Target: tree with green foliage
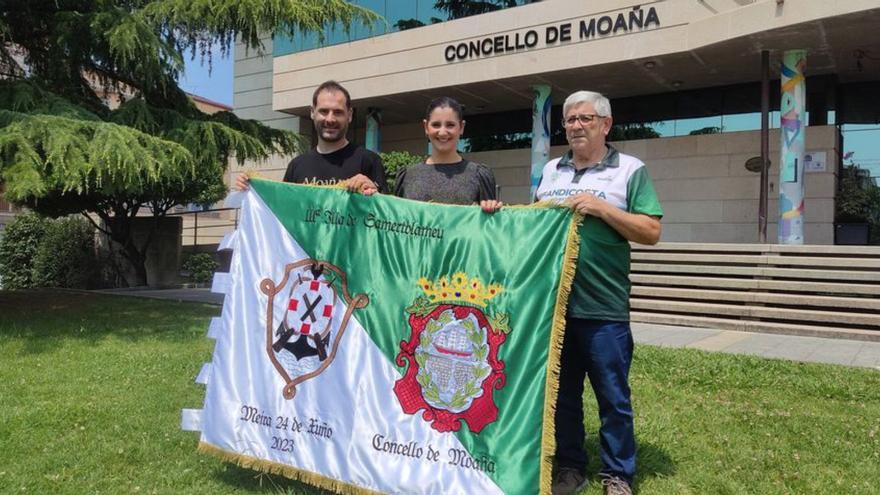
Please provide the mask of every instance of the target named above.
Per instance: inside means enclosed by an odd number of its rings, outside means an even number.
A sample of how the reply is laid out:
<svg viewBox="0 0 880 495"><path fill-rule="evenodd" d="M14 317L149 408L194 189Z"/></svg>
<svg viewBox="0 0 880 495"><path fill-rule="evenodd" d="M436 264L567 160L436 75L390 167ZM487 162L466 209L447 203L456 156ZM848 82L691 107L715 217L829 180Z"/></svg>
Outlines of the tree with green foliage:
<svg viewBox="0 0 880 495"><path fill-rule="evenodd" d="M95 252L95 231L90 223L78 216L71 216L52 221L47 221L45 234L40 243L33 260L33 285L37 287L53 287L87 289L94 285L97 272L97 266Z"/></svg>
<svg viewBox="0 0 880 495"><path fill-rule="evenodd" d="M0 286L4 289L21 289L33 287L33 263L42 240L46 233L47 225L45 219L34 213L29 212L18 215L5 229L0 239Z"/></svg>
<svg viewBox="0 0 880 495"><path fill-rule="evenodd" d="M838 192L836 202L835 220L839 222L868 223L872 216L872 211L880 206L872 204L872 192L877 186L870 177L867 170L861 168L851 163L842 167L838 178Z"/></svg>
<svg viewBox="0 0 880 495"><path fill-rule="evenodd" d="M131 236L133 219L144 210L160 217L177 205L214 203L226 193L221 176L230 157L240 161L264 159L274 153L291 154L301 147L298 135L239 118L227 111L208 116L198 110L178 85L186 54L200 56L203 63L211 64L211 47L218 42L225 56L238 38L248 50L262 51L261 34L274 32L292 36L299 31L323 32L326 25L373 24L376 14L341 0L0 0L0 175L8 200L51 216L82 213L117 244L137 274L131 285L146 284L145 258L151 235L138 244ZM106 101L113 94L121 95L121 105Z"/></svg>
<svg viewBox="0 0 880 495"><path fill-rule="evenodd" d="M838 177L837 195L835 199L835 223L841 224L852 223L869 225L869 244L880 244L880 187L867 169L862 168L851 159L853 153L849 153L846 158L850 159L849 163L845 163L841 168Z"/></svg>

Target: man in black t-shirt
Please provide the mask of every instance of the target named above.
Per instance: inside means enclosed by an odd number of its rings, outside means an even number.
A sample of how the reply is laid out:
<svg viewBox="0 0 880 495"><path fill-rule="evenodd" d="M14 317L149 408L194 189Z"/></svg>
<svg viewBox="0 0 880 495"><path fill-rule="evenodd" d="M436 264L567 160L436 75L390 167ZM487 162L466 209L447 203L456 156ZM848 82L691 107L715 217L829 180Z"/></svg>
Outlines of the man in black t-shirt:
<svg viewBox="0 0 880 495"><path fill-rule="evenodd" d="M287 182L323 185L330 185L350 179L359 191L365 187L385 191L385 172L379 155L349 142L346 134L353 117L350 96L347 90L335 81L327 81L319 86L314 92L310 114L318 140L317 148L293 159L288 166L283 180ZM236 182L239 190L248 189L248 177L241 173Z"/></svg>

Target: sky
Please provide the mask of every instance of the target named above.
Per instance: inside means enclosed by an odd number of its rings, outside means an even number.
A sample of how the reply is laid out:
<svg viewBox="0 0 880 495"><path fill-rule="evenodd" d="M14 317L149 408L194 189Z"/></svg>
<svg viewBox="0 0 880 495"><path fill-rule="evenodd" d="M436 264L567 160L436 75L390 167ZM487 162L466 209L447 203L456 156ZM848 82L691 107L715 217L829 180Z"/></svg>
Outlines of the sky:
<svg viewBox="0 0 880 495"><path fill-rule="evenodd" d="M231 106L233 102L233 65L234 55L230 52L226 58L221 58L219 47L215 46L212 51L214 55L210 72L207 63L203 63L197 58L187 60L185 72L179 82L180 87L186 92Z"/></svg>

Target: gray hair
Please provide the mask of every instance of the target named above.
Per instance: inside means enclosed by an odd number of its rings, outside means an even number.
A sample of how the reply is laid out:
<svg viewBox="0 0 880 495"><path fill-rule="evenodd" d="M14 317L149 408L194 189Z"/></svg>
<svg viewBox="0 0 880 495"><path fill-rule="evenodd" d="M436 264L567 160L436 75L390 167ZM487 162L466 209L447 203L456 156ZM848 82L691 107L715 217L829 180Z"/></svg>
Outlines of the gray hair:
<svg viewBox="0 0 880 495"><path fill-rule="evenodd" d="M584 103L588 103L592 104L597 115L604 117L611 117L611 106L609 100L601 94L596 92L582 90L571 94L565 99L563 106L563 116L567 115L568 111L573 107Z"/></svg>

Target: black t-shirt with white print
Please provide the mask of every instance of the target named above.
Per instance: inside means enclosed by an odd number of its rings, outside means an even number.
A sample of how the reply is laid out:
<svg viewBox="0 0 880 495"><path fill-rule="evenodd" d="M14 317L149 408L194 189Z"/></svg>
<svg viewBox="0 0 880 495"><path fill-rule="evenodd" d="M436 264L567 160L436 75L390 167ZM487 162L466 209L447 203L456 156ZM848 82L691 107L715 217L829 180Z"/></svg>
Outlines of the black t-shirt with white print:
<svg viewBox="0 0 880 495"><path fill-rule="evenodd" d="M289 164L283 179L286 182L320 185L332 185L350 178L358 174L362 174L368 177L378 185L381 192L385 192L386 187L384 166L378 154L349 142L345 147L331 153L321 154L314 149L293 159Z"/></svg>

